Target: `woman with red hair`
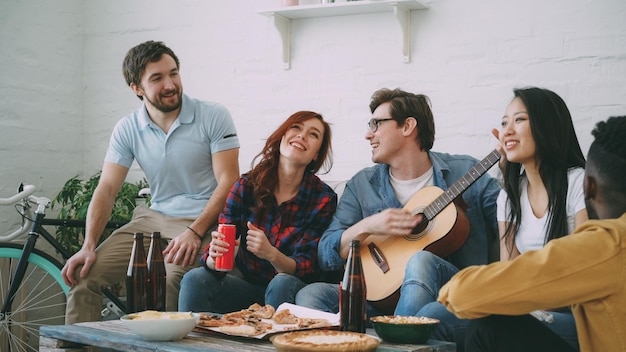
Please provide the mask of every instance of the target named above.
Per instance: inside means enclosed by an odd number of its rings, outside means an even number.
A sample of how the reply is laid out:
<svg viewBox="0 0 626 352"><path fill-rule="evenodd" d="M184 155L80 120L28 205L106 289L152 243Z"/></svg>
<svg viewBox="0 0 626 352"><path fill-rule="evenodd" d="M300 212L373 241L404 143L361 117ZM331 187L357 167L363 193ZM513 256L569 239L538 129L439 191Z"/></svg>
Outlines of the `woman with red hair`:
<svg viewBox="0 0 626 352"><path fill-rule="evenodd" d="M220 233L213 230L211 243L207 247L202 258L203 267L191 270L183 277L179 298L179 311L226 313L246 308L254 303L269 304L276 307L284 302L294 303L296 293L308 283L320 280L320 272L317 265L317 247L320 236L329 224L335 211L337 200L336 193L315 175L323 166L327 172L332 165L331 130L320 114L308 111L301 111L293 114L267 139L265 146L252 162L252 170L242 176L232 187L223 210L219 217L219 224L236 224L238 238L236 251L235 268L227 274L215 271L215 258L222 256L227 249L227 244Z"/></svg>

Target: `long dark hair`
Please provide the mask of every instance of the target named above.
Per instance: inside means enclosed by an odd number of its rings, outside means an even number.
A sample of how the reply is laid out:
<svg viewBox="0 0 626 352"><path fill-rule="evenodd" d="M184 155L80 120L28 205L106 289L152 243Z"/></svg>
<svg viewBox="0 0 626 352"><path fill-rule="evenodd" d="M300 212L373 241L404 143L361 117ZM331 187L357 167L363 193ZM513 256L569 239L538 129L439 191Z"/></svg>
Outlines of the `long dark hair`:
<svg viewBox="0 0 626 352"><path fill-rule="evenodd" d="M252 162L252 169L248 174L254 186L254 193L258 208L265 207L278 183L278 165L280 153L280 145L282 138L286 133L294 124L303 122L313 118L319 119L322 123L324 128L322 142L317 158L311 161L307 167L307 171L317 173L320 169L324 168L324 172L330 171L332 164L332 149L331 142L332 138L330 126L321 115L315 112L307 111L300 111L293 114L276 129L267 139L264 147L260 153L255 156ZM255 165L255 163L260 157L260 161Z"/></svg>
<svg viewBox="0 0 626 352"><path fill-rule="evenodd" d="M540 176L546 188L548 196L548 225L544 243L556 238L562 237L568 234L566 207L568 184L567 174L570 169L578 167L585 168L585 160L576 135L570 113L564 101L555 93L549 90L535 87L520 89L514 89L514 96L522 101L528 112L531 131L536 145L535 159ZM504 183L510 209L508 222L505 233L505 239L516 235L521 223L520 188L521 163L506 162L504 174Z"/></svg>

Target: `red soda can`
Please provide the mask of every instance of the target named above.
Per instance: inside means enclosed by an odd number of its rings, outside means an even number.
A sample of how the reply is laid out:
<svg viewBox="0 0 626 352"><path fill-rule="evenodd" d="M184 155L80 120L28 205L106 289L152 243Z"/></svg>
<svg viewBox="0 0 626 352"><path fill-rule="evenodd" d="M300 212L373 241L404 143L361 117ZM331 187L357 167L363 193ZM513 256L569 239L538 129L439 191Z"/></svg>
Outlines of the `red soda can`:
<svg viewBox="0 0 626 352"><path fill-rule="evenodd" d="M223 240L229 243L228 251L224 253L221 257L215 257L215 271L231 271L234 267L235 248L236 232L236 226L231 224L218 224L218 232L224 235L225 237Z"/></svg>

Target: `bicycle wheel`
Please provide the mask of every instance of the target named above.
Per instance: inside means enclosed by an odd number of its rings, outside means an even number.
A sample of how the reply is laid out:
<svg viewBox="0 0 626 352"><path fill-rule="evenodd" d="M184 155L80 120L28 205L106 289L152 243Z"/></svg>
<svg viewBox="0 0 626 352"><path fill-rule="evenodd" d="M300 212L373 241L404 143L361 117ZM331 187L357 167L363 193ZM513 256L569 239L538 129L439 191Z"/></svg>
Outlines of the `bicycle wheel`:
<svg viewBox="0 0 626 352"><path fill-rule="evenodd" d="M43 325L55 325L64 324L66 297L69 288L63 281L61 275L61 264L51 256L35 248L29 258L29 264L23 280L16 293L11 310L4 319L0 320L0 351L39 351L39 327ZM8 243L0 243L0 305L4 304L15 268L22 253L22 245Z"/></svg>

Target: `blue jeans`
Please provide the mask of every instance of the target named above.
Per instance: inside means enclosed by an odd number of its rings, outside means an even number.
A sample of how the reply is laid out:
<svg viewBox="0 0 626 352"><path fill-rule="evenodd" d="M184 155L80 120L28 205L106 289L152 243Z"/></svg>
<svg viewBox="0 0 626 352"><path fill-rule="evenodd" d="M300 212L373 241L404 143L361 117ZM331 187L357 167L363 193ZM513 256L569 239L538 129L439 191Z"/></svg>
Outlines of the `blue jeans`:
<svg viewBox="0 0 626 352"><path fill-rule="evenodd" d="M412 256L407 264L399 301L395 311L395 315L414 316L424 316L441 320L433 335L434 339L453 342L457 342L457 350L462 352L465 339L465 333L470 320L458 318L437 301L438 293L441 287L446 283L459 271L454 265L427 251L421 251ZM577 337L574 318L571 312L550 312L554 318L553 323L543 323L573 346L578 347ZM429 270L420 270L420 268L429 268Z"/></svg>
<svg viewBox="0 0 626 352"><path fill-rule="evenodd" d="M295 304L301 306L315 309L335 314L339 312L339 284L334 284L321 282L317 282L308 285L300 290L295 297ZM368 304L367 307L367 312L368 322L367 326L372 326L368 319L371 317L381 315L381 313Z"/></svg>
<svg viewBox="0 0 626 352"><path fill-rule="evenodd" d="M252 303L269 304L276 308L283 302L294 303L296 294L299 289L305 286L305 283L293 275L283 274L276 275L267 286L259 284L253 284L236 275L218 273L201 267L193 269L183 276L179 297L179 311L209 312L216 313L226 313L248 308Z"/></svg>
<svg viewBox="0 0 626 352"><path fill-rule="evenodd" d="M265 304L271 305L276 308L283 303L295 303L297 293L306 286L305 282L294 276L289 274L279 273L271 280L266 289L265 294Z"/></svg>
<svg viewBox="0 0 626 352"><path fill-rule="evenodd" d="M401 290L401 295L395 311L395 315L414 316L426 316L441 320L433 336L435 339L454 342L463 341L465 329L469 322L458 318L451 313L442 305L436 302L439 290L458 270L455 266L429 252L421 251L412 256L407 264L405 275ZM296 296L296 304L299 305L336 314L339 310L339 284L313 283L300 290ZM368 317L382 315L368 304Z"/></svg>
<svg viewBox="0 0 626 352"><path fill-rule="evenodd" d="M339 284L334 284L321 282L317 282L308 285L301 289L296 295L294 304L331 313L335 313L339 312Z"/></svg>
<svg viewBox="0 0 626 352"><path fill-rule="evenodd" d="M547 352L562 351L578 351L578 350L556 335L553 330L546 328L549 324L544 324L529 315L511 316L492 315L480 319L472 320L467 329L467 337L465 350L473 352L508 351L514 352L521 351L543 351Z"/></svg>
<svg viewBox="0 0 626 352"><path fill-rule="evenodd" d="M543 322L543 323L573 347L579 350L579 343L578 341L575 320L571 311L572 310L566 309L568 310L556 312L552 311L547 312L553 316L553 320L551 323Z"/></svg>
<svg viewBox="0 0 626 352"><path fill-rule="evenodd" d="M427 251L419 251L409 259L405 271L405 277L402 285L400 298L395 311L395 315L412 316L424 316L441 320L433 335L433 339L453 342L457 343L458 348L462 348L466 328L469 321L458 318L437 301L438 294L441 287L451 279L459 270L453 265L447 261Z"/></svg>

